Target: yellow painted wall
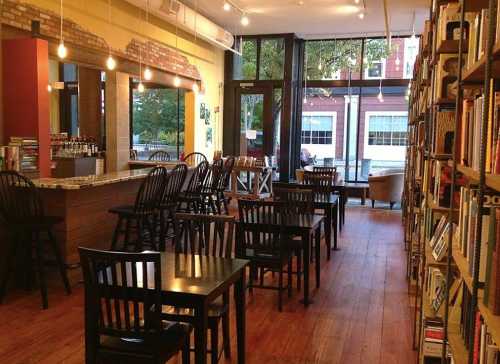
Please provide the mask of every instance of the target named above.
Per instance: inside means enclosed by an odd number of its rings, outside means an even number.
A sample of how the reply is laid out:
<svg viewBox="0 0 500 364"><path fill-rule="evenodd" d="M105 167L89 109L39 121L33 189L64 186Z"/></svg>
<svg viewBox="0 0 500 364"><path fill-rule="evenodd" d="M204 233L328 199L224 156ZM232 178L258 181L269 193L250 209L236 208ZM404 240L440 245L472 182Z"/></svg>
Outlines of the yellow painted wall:
<svg viewBox="0 0 500 364"><path fill-rule="evenodd" d="M124 50L130 41L134 38L144 41L151 39L161 42L175 49L175 26L150 15L150 23L145 23L145 13L123 0L112 0L111 25L108 24L108 0L64 0L64 16L74 21L84 28L105 39L112 48L118 50ZM179 29L179 37L178 41L179 51L189 59L190 63L197 67L202 77L205 91L203 95L198 95L194 104L194 113L196 121L186 119L186 123L192 123L193 132L185 138L192 138L192 144L195 150L205 153L211 159L214 148L222 146L222 98L219 99L219 85L223 82L224 74L224 51L202 40L195 40L194 36ZM203 121L199 121L199 103L202 98L212 112L212 121L214 132L214 142L212 147L207 148L205 142L206 128ZM26 2L59 14L60 0L25 0ZM220 113L214 114L215 107L220 107Z"/></svg>

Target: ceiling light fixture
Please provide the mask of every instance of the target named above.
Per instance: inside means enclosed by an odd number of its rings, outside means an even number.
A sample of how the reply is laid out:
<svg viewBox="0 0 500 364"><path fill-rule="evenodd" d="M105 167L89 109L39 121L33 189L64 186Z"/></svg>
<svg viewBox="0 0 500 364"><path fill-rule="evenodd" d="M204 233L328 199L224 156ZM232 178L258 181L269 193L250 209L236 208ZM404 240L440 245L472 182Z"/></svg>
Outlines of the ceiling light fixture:
<svg viewBox="0 0 500 364"><path fill-rule="evenodd" d="M380 103L383 103L384 102L384 98L382 90L382 78L380 79L379 92L377 98Z"/></svg>
<svg viewBox="0 0 500 364"><path fill-rule="evenodd" d="M153 76L152 72L148 66L146 65L145 64L144 75L143 73L144 78L146 81L150 81L151 80ZM149 8L150 4L149 0L147 0L146 15L146 25L150 24L149 23ZM148 56L150 55L149 48L149 42L146 43L147 49L146 49Z"/></svg>
<svg viewBox="0 0 500 364"><path fill-rule="evenodd" d="M232 7L230 3L226 1L225 1L223 5L223 10L227 12L231 11Z"/></svg>
<svg viewBox="0 0 500 364"><path fill-rule="evenodd" d="M179 58L178 39L178 13L176 13L175 30L175 38L176 58L177 59ZM181 84L181 80L178 75L177 70L177 60L175 64L174 63L174 68L176 72L173 82L174 83L174 87L179 88Z"/></svg>
<svg viewBox="0 0 500 364"><path fill-rule="evenodd" d="M111 46L109 43L108 46L109 55L106 61L106 65L109 71L110 70L114 70L116 67L116 62L112 56L111 53ZM108 24L110 35L112 31L111 26L111 0L108 0Z"/></svg>
<svg viewBox="0 0 500 364"><path fill-rule="evenodd" d="M241 18L241 24L246 27L247 26L248 26L250 21L249 20L249 19L246 14L243 14Z"/></svg>
<svg viewBox="0 0 500 364"><path fill-rule="evenodd" d="M359 10L358 14L358 18L361 19L361 20L365 18L366 12L366 0L363 0L361 8ZM356 5L357 4L360 4L361 0L355 0Z"/></svg>
<svg viewBox="0 0 500 364"><path fill-rule="evenodd" d="M67 49L64 44L63 35L63 0L60 0L60 42L58 47L57 52L59 58L62 59L66 58L67 54Z"/></svg>
<svg viewBox="0 0 500 364"><path fill-rule="evenodd" d="M142 82L142 46L139 42L139 83L137 88L139 93L143 93L145 90L144 84ZM142 24L142 12L140 8L139 10L139 18Z"/></svg>

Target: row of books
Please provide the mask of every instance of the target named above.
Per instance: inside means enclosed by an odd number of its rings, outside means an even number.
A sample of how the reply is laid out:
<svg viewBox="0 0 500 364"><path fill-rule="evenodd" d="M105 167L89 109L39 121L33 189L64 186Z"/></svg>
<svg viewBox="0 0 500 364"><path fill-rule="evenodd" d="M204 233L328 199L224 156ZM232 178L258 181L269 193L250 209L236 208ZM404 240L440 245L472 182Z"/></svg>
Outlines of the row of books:
<svg viewBox="0 0 500 364"><path fill-rule="evenodd" d="M472 303L471 305L472 295L471 293L467 288L464 282L461 287L460 293L457 297L455 305L460 308L460 332L465 345L468 350L473 350L473 364L500 364L500 354L498 345L495 342L483 317L479 311L472 311ZM473 333L474 335L474 341L472 349L469 347L470 337ZM471 317L473 317L474 323L474 333L472 331L472 326Z"/></svg>

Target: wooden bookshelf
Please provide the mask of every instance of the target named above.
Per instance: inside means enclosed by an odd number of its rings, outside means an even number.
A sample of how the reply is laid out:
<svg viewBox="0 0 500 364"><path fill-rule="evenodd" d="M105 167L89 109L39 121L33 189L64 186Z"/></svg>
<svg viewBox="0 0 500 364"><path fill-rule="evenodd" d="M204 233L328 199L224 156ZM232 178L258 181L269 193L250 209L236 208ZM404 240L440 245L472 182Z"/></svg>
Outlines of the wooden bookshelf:
<svg viewBox="0 0 500 364"><path fill-rule="evenodd" d="M466 259L462 254L459 247L454 245L452 251L452 255L455 263L461 275L461 277L464 281L469 290L472 290L473 284L473 279L470 273L468 268L469 264Z"/></svg>
<svg viewBox="0 0 500 364"><path fill-rule="evenodd" d="M468 364L468 351L466 348L460 332L460 324L453 322L449 322L448 333L448 341L449 345L455 364Z"/></svg>
<svg viewBox="0 0 500 364"><path fill-rule="evenodd" d="M485 68L486 62L486 56L484 56L467 69L465 71L463 75L463 83L475 83L484 81ZM492 62L492 76L496 78L500 78L500 60L497 59Z"/></svg>
<svg viewBox="0 0 500 364"><path fill-rule="evenodd" d="M459 51L459 40L445 40L440 43L436 50L436 54L451 54L458 53ZM467 42L463 42L462 47L462 49L463 53L467 53L468 49Z"/></svg>
<svg viewBox="0 0 500 364"><path fill-rule="evenodd" d="M478 306L479 310L482 315L485 322L488 327L489 331L491 334L493 339L496 343L500 342L500 316L494 315L489 308L484 305L483 301L483 297L484 291L480 290L481 294L479 296L478 302Z"/></svg>

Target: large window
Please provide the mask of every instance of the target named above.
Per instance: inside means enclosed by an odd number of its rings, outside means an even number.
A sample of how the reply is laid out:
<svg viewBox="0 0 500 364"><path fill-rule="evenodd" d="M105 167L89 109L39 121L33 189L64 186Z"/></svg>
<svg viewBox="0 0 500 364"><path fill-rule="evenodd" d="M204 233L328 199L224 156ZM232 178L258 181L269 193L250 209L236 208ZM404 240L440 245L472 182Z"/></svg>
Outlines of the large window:
<svg viewBox="0 0 500 364"><path fill-rule="evenodd" d="M166 150L173 159L179 159L184 149L184 125L185 121L184 102L185 94L184 90L167 88L158 86L151 86L141 93L135 88L133 88L132 120L131 141L132 148L138 153L139 159L148 159L151 154L157 150Z"/></svg>
<svg viewBox="0 0 500 364"><path fill-rule="evenodd" d="M242 56L234 55L233 60L233 80L282 80L284 75L285 43L283 38L263 37L265 38L246 38L242 40L241 48Z"/></svg>
<svg viewBox="0 0 500 364"><path fill-rule="evenodd" d="M366 122L368 129L368 146L405 146L407 139L407 123L408 119L406 114L382 111L383 112L367 112L366 115L367 120Z"/></svg>

